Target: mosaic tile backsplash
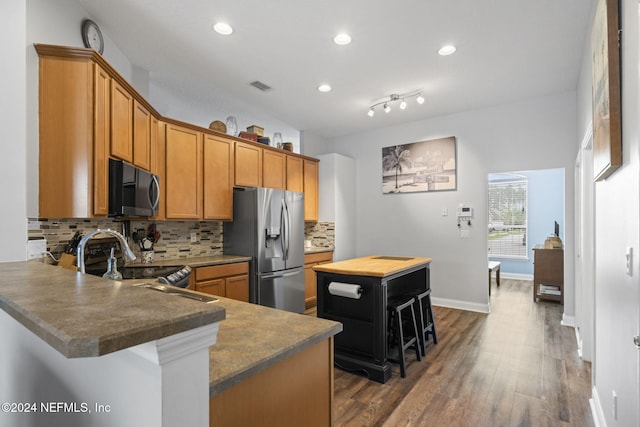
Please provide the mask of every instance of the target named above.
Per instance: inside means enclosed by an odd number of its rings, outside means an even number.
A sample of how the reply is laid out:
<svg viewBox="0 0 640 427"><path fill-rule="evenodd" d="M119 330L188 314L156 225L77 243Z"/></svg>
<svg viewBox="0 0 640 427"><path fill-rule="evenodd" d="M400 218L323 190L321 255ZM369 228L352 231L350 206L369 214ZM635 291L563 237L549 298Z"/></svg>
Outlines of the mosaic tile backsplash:
<svg viewBox="0 0 640 427"><path fill-rule="evenodd" d="M146 230L151 224L155 224L157 230L161 236L154 246L154 259L159 260L204 256L218 255L223 253L223 222L217 221L130 221L132 233L140 229ZM29 219L29 238L45 237L47 244L47 248L57 258L65 249L69 241L78 230L83 234L96 228L111 229L123 233L123 223L112 219ZM312 245L318 247L334 247L334 224L330 222L319 222L317 223L305 223L305 239L312 239ZM141 250L129 239L130 244L136 255L140 255ZM191 242L191 233L196 233L196 242Z"/></svg>

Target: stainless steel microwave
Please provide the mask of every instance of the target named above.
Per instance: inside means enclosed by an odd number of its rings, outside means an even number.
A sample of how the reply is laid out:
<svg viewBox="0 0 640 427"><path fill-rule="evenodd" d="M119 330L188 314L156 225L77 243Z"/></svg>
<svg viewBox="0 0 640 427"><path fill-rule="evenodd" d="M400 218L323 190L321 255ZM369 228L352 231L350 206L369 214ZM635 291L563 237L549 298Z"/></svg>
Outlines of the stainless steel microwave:
<svg viewBox="0 0 640 427"><path fill-rule="evenodd" d="M109 159L109 216L114 217L122 216L127 217L153 217L157 212L160 192L159 181L157 176L145 170L132 165L120 160Z"/></svg>

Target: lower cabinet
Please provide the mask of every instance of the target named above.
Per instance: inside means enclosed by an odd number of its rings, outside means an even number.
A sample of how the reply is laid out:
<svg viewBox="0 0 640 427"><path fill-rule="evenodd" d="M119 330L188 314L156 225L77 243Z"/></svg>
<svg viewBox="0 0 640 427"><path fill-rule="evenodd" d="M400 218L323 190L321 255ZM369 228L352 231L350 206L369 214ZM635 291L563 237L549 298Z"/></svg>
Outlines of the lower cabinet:
<svg viewBox="0 0 640 427"><path fill-rule="evenodd" d="M249 275L248 277L249 266L248 262L236 263L195 268L195 278L194 289L197 291L210 294L246 302L249 302Z"/></svg>
<svg viewBox="0 0 640 427"><path fill-rule="evenodd" d="M317 301L316 274L312 267L321 264L329 263L333 261L333 251L328 251L326 252L322 252L305 254L304 260L305 282L305 307L308 308L316 306Z"/></svg>
<svg viewBox="0 0 640 427"><path fill-rule="evenodd" d="M295 354L211 397L209 406L210 414L209 427L244 426L332 426L333 386L334 371L333 364L333 336Z"/></svg>

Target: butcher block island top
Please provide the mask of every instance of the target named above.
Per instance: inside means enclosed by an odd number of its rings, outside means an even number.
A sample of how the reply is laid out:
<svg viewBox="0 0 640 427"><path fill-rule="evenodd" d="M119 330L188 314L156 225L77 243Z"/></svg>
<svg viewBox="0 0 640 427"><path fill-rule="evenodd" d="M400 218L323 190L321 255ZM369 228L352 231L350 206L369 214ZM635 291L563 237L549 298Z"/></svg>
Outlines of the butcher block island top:
<svg viewBox="0 0 640 427"><path fill-rule="evenodd" d="M373 255L364 257L347 260L332 263L317 265L312 268L316 271L340 274L379 277L386 277L408 269L422 265L431 263L432 258L416 257L395 256Z"/></svg>

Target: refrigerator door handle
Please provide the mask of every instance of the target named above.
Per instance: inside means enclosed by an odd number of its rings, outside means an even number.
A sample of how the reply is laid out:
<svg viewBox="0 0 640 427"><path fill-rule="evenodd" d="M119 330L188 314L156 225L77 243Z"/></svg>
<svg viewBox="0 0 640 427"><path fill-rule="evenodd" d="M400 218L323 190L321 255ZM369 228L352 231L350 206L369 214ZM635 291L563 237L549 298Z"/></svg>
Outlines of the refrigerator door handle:
<svg viewBox="0 0 640 427"><path fill-rule="evenodd" d="M283 229L283 256L286 262L289 258L290 238L290 220L288 207L286 203L286 199L283 197L282 206L282 216L284 224Z"/></svg>
<svg viewBox="0 0 640 427"><path fill-rule="evenodd" d="M265 274L261 275L261 278L266 279L270 279L282 277L289 277L297 275L301 273L301 272L300 268L295 271L282 273L282 272L275 273L269 274Z"/></svg>

